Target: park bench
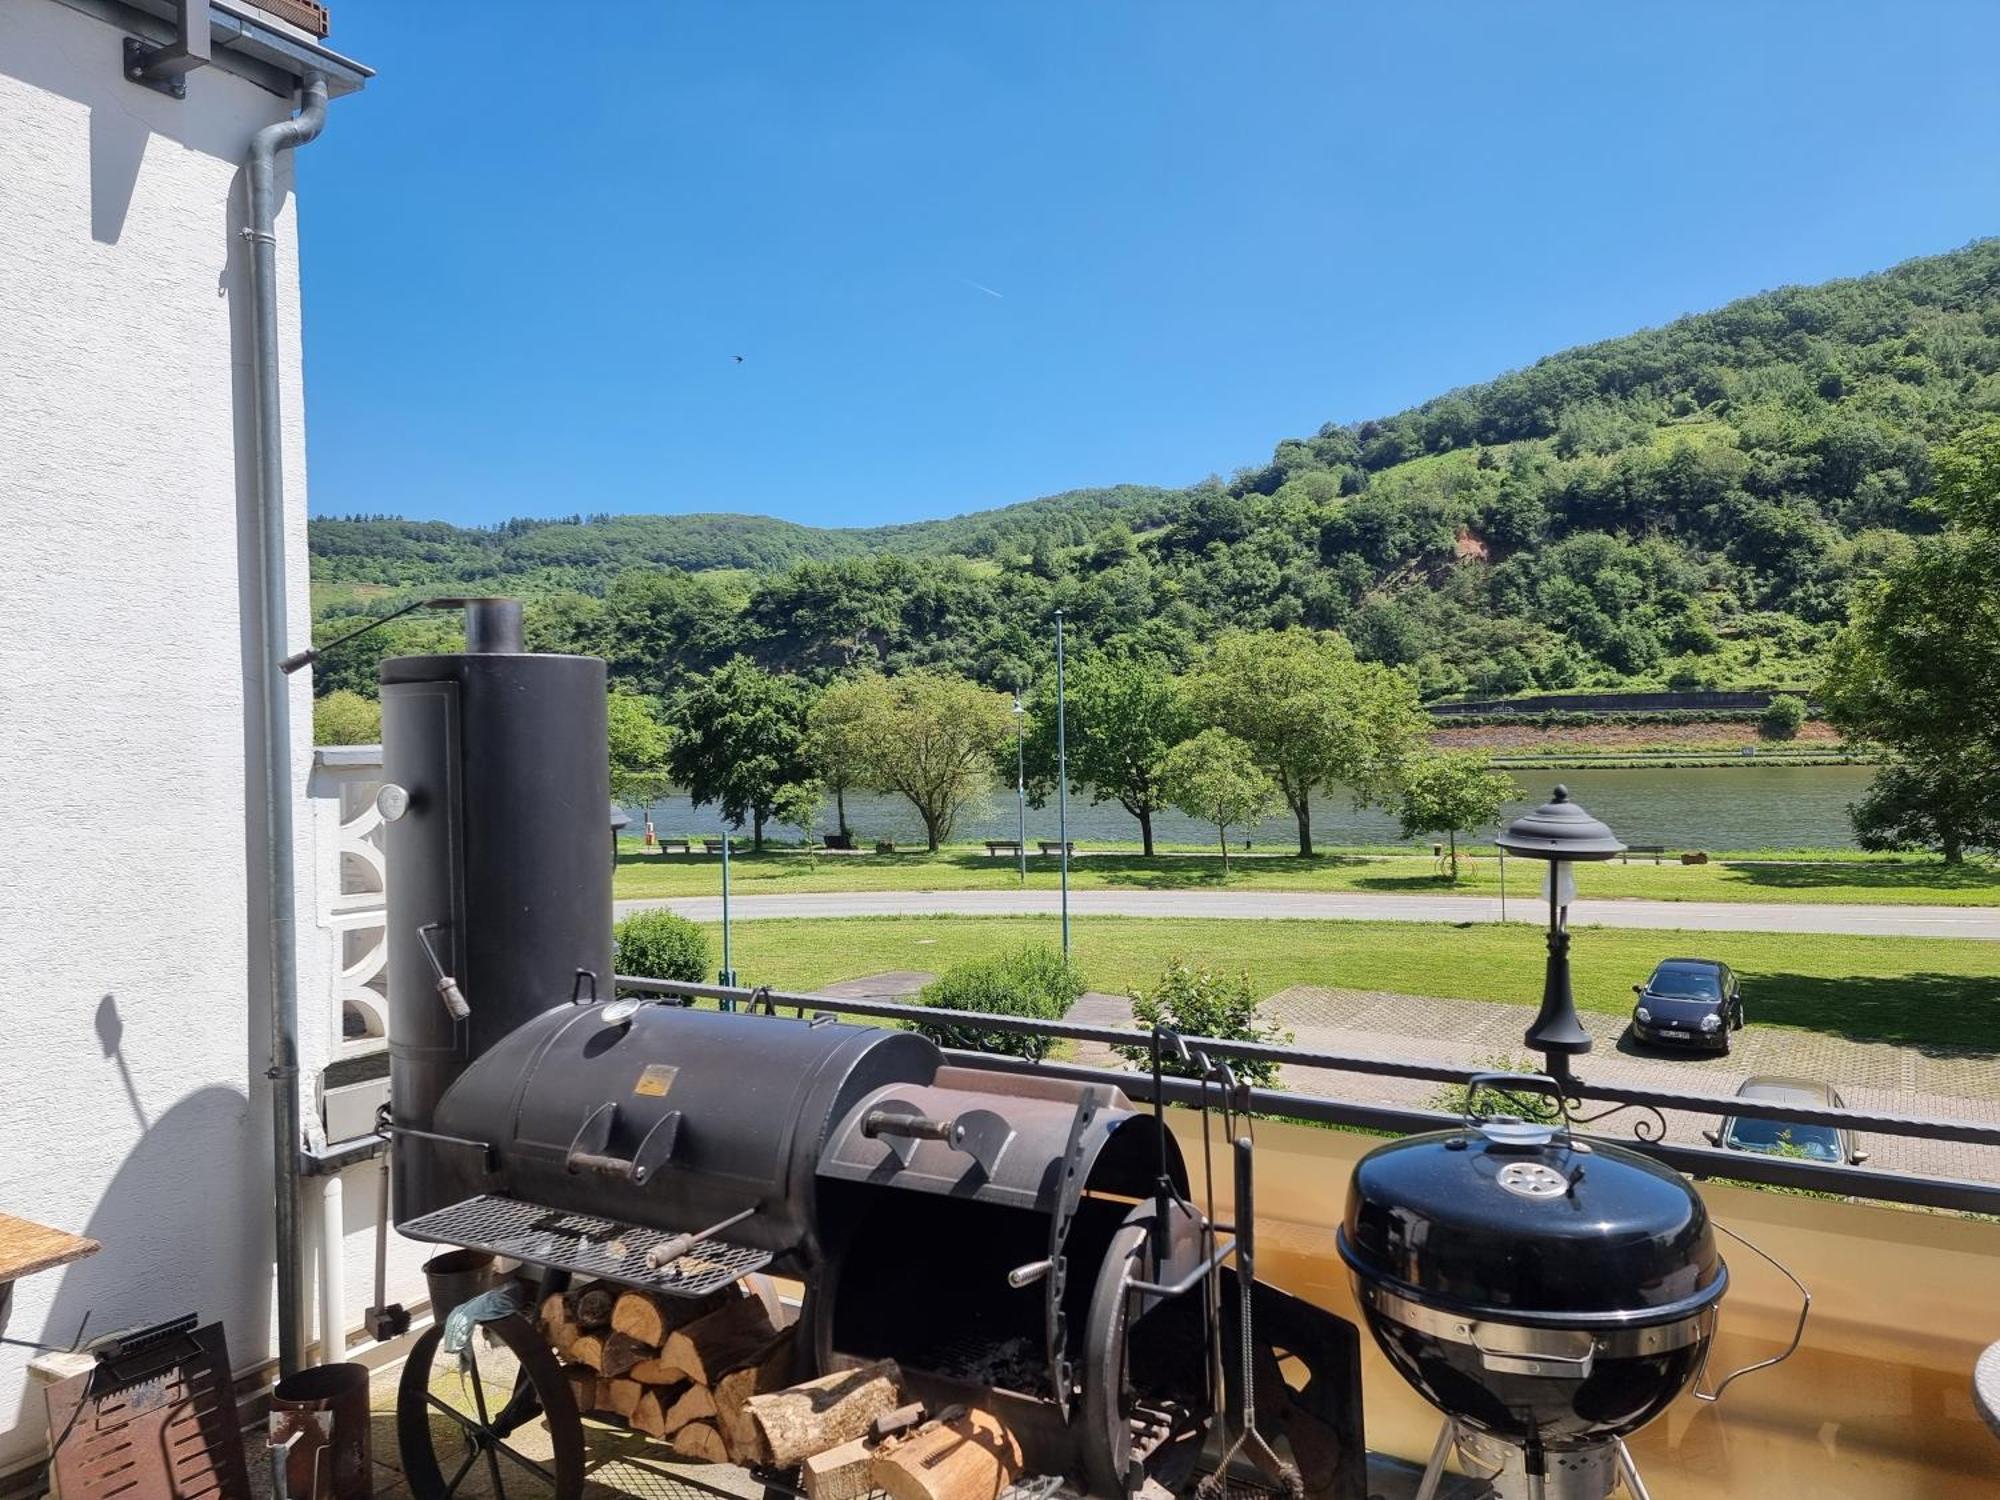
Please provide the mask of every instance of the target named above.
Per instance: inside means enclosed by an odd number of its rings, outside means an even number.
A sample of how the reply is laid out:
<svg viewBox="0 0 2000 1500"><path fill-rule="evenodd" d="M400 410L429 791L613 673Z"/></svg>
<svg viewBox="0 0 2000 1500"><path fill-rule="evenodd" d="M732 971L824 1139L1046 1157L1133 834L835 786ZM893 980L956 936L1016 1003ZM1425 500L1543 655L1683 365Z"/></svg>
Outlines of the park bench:
<svg viewBox="0 0 2000 1500"><path fill-rule="evenodd" d="M1656 865L1661 863L1666 850L1666 845L1628 845L1621 857L1621 863L1629 864L1630 857L1634 855L1650 855Z"/></svg>
<svg viewBox="0 0 2000 1500"><path fill-rule="evenodd" d="M703 840L705 851L709 854L720 854L724 847L724 840L720 838L708 838Z"/></svg>
<svg viewBox="0 0 2000 1500"><path fill-rule="evenodd" d="M687 838L661 838L656 841L658 849L662 854L671 853L687 854L692 852L692 841Z"/></svg>
<svg viewBox="0 0 2000 1500"><path fill-rule="evenodd" d="M1022 845L1017 840L985 840L985 846L989 857L1005 854L1010 855L1018 855L1021 851Z"/></svg>
<svg viewBox="0 0 2000 1500"><path fill-rule="evenodd" d="M1039 844L1039 850L1042 856L1056 855L1065 852L1065 845L1059 840L1041 840ZM1077 850L1072 840L1067 846L1067 852L1073 855Z"/></svg>
<svg viewBox="0 0 2000 1500"><path fill-rule="evenodd" d="M822 834L822 847L828 851L852 852L856 847L851 833L836 833Z"/></svg>

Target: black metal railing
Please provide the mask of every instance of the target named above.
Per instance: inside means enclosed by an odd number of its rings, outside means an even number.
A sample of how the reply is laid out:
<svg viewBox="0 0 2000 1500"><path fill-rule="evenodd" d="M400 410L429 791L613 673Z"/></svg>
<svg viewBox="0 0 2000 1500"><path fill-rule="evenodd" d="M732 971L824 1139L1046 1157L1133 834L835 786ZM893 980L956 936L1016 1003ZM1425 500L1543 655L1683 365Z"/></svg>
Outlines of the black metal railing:
<svg viewBox="0 0 2000 1500"><path fill-rule="evenodd" d="M1674 1168L1694 1175L1957 1211L2000 1214L2000 1184L1669 1142L1640 1130L1624 1143ZM728 1007L854 1017L1125 1046L1144 1045L1146 1031L964 1011L889 1001L836 998L748 987L720 986L617 976L617 991L681 1000L714 999ZM1599 1084L1574 1076L1565 1085L1574 1099L1613 1105L1579 1126L1629 1108L1657 1113L1671 1110L1840 1128L1877 1135L2000 1147L2000 1127L1961 1120L1779 1104L1761 1100ZM1240 1091L1245 1104L1257 1114L1398 1134L1441 1129L1460 1123L1460 1115L1432 1109L1367 1103L1323 1094L1251 1086ZM1186 1045L1218 1059L1258 1061L1335 1073L1404 1078L1464 1086L1491 1068L1464 1068L1430 1062L1318 1051L1267 1043L1187 1036ZM1151 1074L948 1049L952 1061L994 1069L1111 1084L1135 1099L1152 1100ZM1160 1082L1165 1103L1194 1105L1201 1101L1203 1085L1194 1080L1168 1076Z"/></svg>

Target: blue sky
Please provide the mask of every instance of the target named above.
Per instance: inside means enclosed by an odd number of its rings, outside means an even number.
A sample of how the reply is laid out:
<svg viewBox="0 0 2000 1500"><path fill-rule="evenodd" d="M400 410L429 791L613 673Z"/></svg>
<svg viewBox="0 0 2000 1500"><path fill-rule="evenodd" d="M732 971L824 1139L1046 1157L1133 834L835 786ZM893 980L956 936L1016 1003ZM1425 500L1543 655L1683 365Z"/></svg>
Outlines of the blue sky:
<svg viewBox="0 0 2000 1500"><path fill-rule="evenodd" d="M1277 439L1394 410L1561 348L1653 324L1773 285L1864 272L2000 230L1999 7L1988 4L1322 4L987 0L602 0L595 4L333 0L334 45L380 70L300 159L312 507L317 514L390 513L471 523L579 512L747 511L831 526L920 519L1116 481L1180 484L1263 460Z"/></svg>

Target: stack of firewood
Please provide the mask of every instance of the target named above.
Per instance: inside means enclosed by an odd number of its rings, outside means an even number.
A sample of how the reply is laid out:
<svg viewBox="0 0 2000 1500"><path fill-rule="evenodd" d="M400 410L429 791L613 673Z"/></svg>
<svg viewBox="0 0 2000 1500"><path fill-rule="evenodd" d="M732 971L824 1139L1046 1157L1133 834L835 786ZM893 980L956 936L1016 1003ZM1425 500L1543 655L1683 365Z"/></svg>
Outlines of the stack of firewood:
<svg viewBox="0 0 2000 1500"><path fill-rule="evenodd" d="M548 1297L540 1309L545 1334L565 1362L579 1410L611 1418L668 1443L676 1453L692 1460L799 1469L809 1500L856 1500L882 1490L893 1500L993 1500L1021 1474L1021 1450L1002 1422L984 1411L957 1407L933 1414L909 1400L896 1364L886 1360L798 1382L790 1319L768 1281L755 1276L703 1299L674 1299L598 1282Z"/></svg>
<svg viewBox="0 0 2000 1500"><path fill-rule="evenodd" d="M662 1297L598 1281L547 1298L540 1309L544 1332L565 1364L579 1411L620 1418L636 1430L667 1441L680 1455L705 1462L750 1462L755 1458L744 1437L744 1405L753 1394L789 1385L794 1371L789 1316L767 1280L752 1277L701 1299Z"/></svg>

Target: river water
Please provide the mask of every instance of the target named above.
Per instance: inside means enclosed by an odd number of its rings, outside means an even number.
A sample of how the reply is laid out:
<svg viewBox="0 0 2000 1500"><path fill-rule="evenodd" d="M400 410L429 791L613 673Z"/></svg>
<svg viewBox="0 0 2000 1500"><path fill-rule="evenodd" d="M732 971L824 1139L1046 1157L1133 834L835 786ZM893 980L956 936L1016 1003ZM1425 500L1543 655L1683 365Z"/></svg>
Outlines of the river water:
<svg viewBox="0 0 2000 1500"><path fill-rule="evenodd" d="M1557 782L1628 844L1666 844L1670 849L1849 848L1853 843L1846 807L1859 797L1874 772L1869 766L1731 767L1514 772L1516 779L1532 796L1507 808L1502 820L1542 801ZM1395 818L1378 809L1356 810L1348 796L1334 791L1313 799L1314 844L1327 847L1402 843ZM923 845L922 822L902 798L858 792L847 797L848 821L860 840L891 839L903 846ZM1138 841L1138 823L1116 803L1093 804L1072 798L1068 818L1070 837L1079 844ZM1016 837L1017 801L1009 789L990 794L963 814L953 836L958 840ZM693 807L683 795L654 804L652 818L661 836L714 835L723 829L715 807ZM1232 834L1233 843L1248 837L1256 848L1296 847L1295 823L1288 813ZM1214 830L1170 811L1155 817L1155 839L1165 843L1213 843ZM1027 811L1028 840L1056 838L1057 810L1053 802ZM771 829L776 838L796 838L793 830ZM831 803L821 827L834 826Z"/></svg>

